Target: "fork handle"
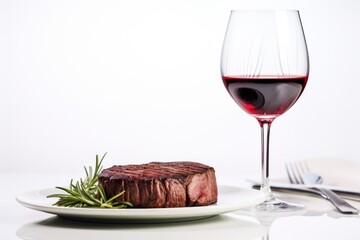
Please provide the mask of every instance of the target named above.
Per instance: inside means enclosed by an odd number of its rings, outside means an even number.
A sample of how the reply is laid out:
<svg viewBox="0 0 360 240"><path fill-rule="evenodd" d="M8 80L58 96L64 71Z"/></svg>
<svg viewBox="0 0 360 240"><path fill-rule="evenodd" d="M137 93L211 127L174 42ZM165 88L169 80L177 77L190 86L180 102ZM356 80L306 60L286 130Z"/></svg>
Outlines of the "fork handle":
<svg viewBox="0 0 360 240"><path fill-rule="evenodd" d="M318 188L318 190L322 192L327 198L340 212L348 214L358 214L359 212L359 210L354 207L347 202L341 198L335 193L331 190L324 188Z"/></svg>

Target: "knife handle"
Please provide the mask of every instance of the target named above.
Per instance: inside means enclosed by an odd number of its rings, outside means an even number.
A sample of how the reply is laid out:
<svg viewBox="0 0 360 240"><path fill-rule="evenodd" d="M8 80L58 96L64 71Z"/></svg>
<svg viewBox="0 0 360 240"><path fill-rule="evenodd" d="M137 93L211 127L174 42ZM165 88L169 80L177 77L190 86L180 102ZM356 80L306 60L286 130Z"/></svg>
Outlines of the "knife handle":
<svg viewBox="0 0 360 240"><path fill-rule="evenodd" d="M348 214L358 214L359 212L359 210L354 207L341 198L335 193L331 190L324 188L316 188L324 194L327 198L340 212Z"/></svg>

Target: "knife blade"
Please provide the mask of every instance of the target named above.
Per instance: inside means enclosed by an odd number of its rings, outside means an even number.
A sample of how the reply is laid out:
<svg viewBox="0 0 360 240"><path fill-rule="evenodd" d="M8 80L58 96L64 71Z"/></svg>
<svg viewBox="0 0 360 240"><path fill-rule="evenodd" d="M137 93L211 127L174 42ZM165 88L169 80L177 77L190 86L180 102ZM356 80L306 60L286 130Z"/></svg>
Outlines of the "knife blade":
<svg viewBox="0 0 360 240"><path fill-rule="evenodd" d="M314 194L322 196L322 194L320 191L316 190L315 186L310 185L298 184L275 183L270 183L270 187L275 190L285 190L296 191ZM360 191L356 191L352 190L329 186L324 186L324 188L330 189L336 193L360 200ZM253 188L260 188L260 184L256 182L252 181L250 181L252 184Z"/></svg>

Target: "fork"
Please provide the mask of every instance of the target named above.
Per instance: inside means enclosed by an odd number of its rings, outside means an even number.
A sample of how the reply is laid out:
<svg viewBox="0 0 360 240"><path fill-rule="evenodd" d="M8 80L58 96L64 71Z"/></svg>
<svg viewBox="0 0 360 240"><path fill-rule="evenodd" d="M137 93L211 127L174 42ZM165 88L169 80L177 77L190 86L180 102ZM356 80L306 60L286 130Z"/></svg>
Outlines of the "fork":
<svg viewBox="0 0 360 240"><path fill-rule="evenodd" d="M311 188L312 187L321 192L321 196L330 201L340 212L350 214L358 214L358 209L357 209L338 196L338 195L329 189L324 188L317 186L321 184L323 181L322 177L319 175L311 172L306 162L300 162L298 163L289 163L285 165L287 174L289 179L292 184L306 184L304 185L312 184Z"/></svg>

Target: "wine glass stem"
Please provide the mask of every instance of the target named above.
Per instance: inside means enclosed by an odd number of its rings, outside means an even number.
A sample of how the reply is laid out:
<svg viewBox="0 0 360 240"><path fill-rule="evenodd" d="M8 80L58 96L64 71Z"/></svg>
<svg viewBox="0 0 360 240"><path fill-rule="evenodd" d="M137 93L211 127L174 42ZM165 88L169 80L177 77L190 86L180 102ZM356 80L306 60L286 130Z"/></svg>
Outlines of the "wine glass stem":
<svg viewBox="0 0 360 240"><path fill-rule="evenodd" d="M271 192L269 180L269 150L270 132L271 122L269 122L259 121L261 129L261 159L262 171L261 182L261 186L260 190L266 194L268 200L269 199L274 198Z"/></svg>

